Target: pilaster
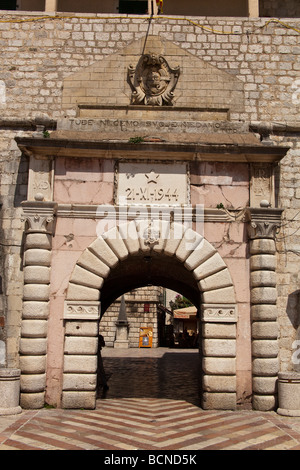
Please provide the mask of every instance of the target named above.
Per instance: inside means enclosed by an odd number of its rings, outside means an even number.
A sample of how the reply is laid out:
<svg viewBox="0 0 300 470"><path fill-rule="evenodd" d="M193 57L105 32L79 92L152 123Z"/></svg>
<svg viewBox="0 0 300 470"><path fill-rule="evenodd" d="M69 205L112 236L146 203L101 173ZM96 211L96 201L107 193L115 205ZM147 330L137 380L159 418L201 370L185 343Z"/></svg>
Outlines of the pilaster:
<svg viewBox="0 0 300 470"><path fill-rule="evenodd" d="M44 398L46 379L47 331L49 307L50 273L52 241L54 226L56 206L55 202L35 201L24 201L23 206L23 219L25 223L25 230L26 238L24 248L24 279L23 302L23 312L21 328L20 353L21 383L21 404L22 408L36 409L44 407Z"/></svg>
<svg viewBox="0 0 300 470"><path fill-rule="evenodd" d="M263 411L269 411L275 409L277 405L277 384L279 368L279 357L277 311L276 262L276 256L275 235L280 226L282 210L268 207L249 208L247 213L248 223L248 234L250 241L250 260L251 314L252 336L252 365L253 409Z"/></svg>

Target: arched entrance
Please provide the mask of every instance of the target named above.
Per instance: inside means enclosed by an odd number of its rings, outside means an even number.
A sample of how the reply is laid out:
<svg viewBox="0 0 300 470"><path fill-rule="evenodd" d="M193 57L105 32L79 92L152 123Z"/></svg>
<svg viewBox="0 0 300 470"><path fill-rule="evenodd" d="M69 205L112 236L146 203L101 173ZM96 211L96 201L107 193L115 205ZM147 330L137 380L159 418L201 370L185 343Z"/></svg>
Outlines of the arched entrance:
<svg viewBox="0 0 300 470"><path fill-rule="evenodd" d="M65 352L62 402L63 408L94 408L96 397L97 354L99 318L114 300L125 292L150 283L169 287L182 293L198 306L201 313L202 333L202 345L203 393L201 406L205 409L235 409L236 402L236 313L234 288L228 268L215 248L201 235L191 228L179 223L160 221L153 226L153 221L143 220L138 222L133 220L112 228L97 238L82 254L78 260L71 276L67 292L64 317L65 323Z"/></svg>

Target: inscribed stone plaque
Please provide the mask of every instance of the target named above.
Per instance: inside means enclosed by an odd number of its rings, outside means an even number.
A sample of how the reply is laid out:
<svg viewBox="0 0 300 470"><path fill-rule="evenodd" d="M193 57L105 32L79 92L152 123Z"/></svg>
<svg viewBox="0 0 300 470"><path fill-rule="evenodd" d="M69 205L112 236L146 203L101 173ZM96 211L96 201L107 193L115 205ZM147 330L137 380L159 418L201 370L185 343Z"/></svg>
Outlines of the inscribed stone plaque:
<svg viewBox="0 0 300 470"><path fill-rule="evenodd" d="M116 203L122 205L146 204L163 205L181 205L189 203L188 179L188 168L186 164L178 163L167 164L161 163L143 163L125 162L119 164L117 175L117 182Z"/></svg>

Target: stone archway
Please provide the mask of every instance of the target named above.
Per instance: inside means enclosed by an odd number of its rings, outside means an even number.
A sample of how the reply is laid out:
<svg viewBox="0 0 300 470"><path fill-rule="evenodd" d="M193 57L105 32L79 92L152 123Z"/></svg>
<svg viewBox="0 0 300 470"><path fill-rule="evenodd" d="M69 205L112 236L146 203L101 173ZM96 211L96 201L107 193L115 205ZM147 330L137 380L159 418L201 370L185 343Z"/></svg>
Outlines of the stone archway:
<svg viewBox="0 0 300 470"><path fill-rule="evenodd" d="M203 391L202 408L207 409L234 409L236 405L236 323L237 319L234 288L228 268L216 249L201 235L182 224L159 221L155 225L147 220L137 221L133 220L112 228L97 238L81 255L77 262L70 279L66 298L64 315L65 325L64 368L62 402L63 408L94 408L96 399L96 384L98 333L100 314L100 301L108 304L122 293L122 288L112 276L121 266L130 266L130 261L139 266L142 257L152 257L158 266L157 260L169 260L169 266L175 266L186 274L186 280L181 280L187 289L191 289L195 297L198 293L201 304L203 366ZM111 285L118 285L117 289L107 288L109 279ZM158 280L162 280L163 275L161 271L158 275ZM104 300L103 291L107 297L111 296L110 300ZM134 273L139 277L139 269ZM172 273L168 268L166 272Z"/></svg>

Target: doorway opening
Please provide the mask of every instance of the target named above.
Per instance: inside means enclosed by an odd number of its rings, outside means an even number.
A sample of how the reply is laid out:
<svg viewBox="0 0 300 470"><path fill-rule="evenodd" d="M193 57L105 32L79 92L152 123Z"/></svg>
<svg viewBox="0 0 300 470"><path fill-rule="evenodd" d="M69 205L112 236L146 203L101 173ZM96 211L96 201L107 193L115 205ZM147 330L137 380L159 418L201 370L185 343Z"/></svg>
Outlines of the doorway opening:
<svg viewBox="0 0 300 470"><path fill-rule="evenodd" d="M70 383L70 387L62 395L63 406L68 407L76 392L76 406L88 403L89 408L95 404L96 372L94 368L97 359L96 344L100 343L95 336L93 341L85 337L86 320L91 322L89 326L94 328L93 336L99 335L99 324L104 318L111 304L128 292L149 286L160 286L177 292L189 300L200 312L201 337L199 342L201 369L197 379L202 380L203 392L201 398L201 406L205 409L236 409L236 304L234 287L228 267L216 249L204 238L192 229L178 223L161 224L161 229L153 233L151 221L143 220L137 224L133 221L113 227L93 241L80 256L70 278L65 306L66 331L70 331L64 354L73 365L72 371L66 362L64 373L64 383L69 383L78 367L81 390L79 394L77 383ZM70 356L69 344L78 343L75 338L80 334L81 356ZM121 316L119 341L128 341L128 337L123 335L127 328L127 319ZM82 332L73 332L72 325L74 319L83 326ZM137 351L154 351L153 348L137 348L128 348L129 355ZM184 385L186 394L189 388L187 380ZM181 365L179 369L182 376L185 368ZM90 354L90 364L85 360ZM121 380L119 387L124 388Z"/></svg>
<svg viewBox="0 0 300 470"><path fill-rule="evenodd" d="M148 13L148 0L144 1L145 0L120 0L119 3L119 13L124 14L143 14L143 15Z"/></svg>
<svg viewBox="0 0 300 470"><path fill-rule="evenodd" d="M197 313L198 309L187 299L178 293L162 287L149 285L130 291L117 300L107 309L100 322L99 332L105 341L105 346L99 350L98 361L98 376L97 395L98 399L111 398L156 398L163 399L184 400L200 407L202 378L201 371L201 355L199 349L199 341L200 325ZM121 315L126 330L127 340L122 343L118 342L118 322ZM186 313L182 305L186 305L193 310L192 314Z"/></svg>

